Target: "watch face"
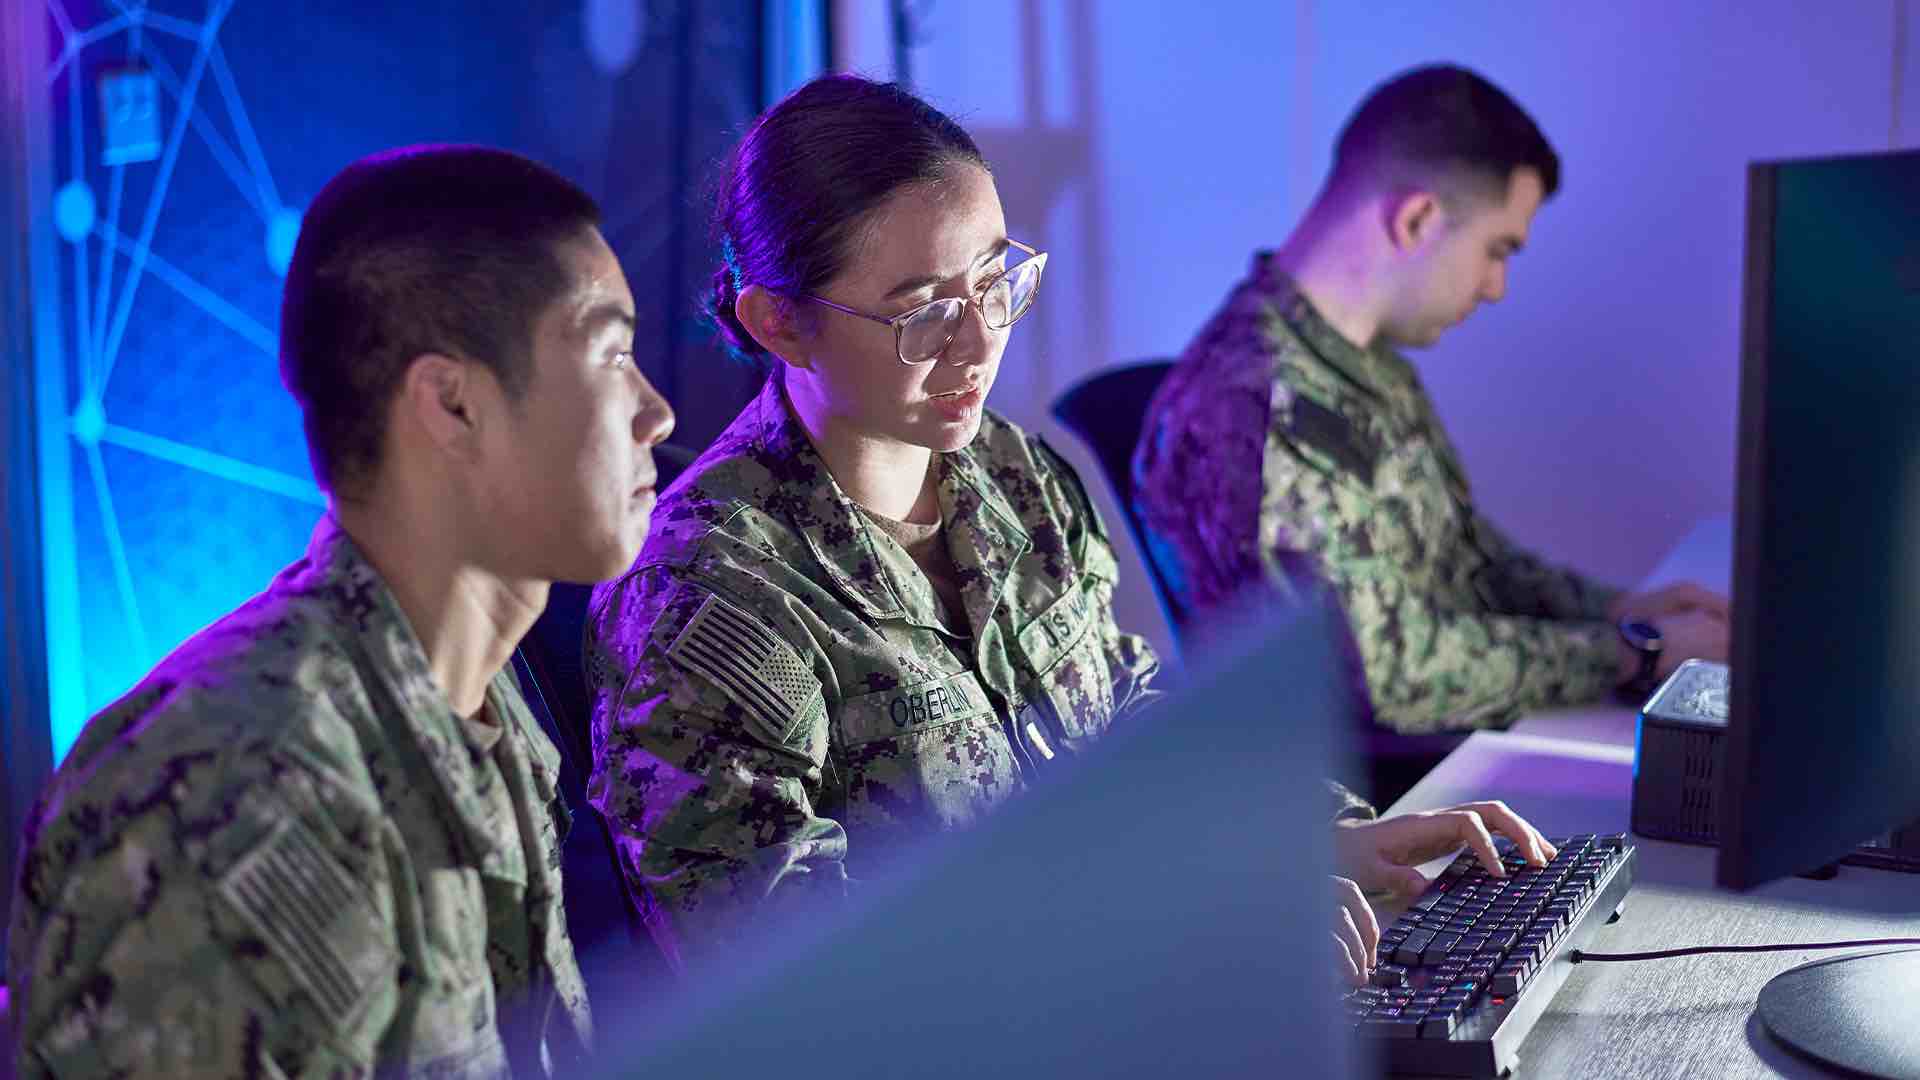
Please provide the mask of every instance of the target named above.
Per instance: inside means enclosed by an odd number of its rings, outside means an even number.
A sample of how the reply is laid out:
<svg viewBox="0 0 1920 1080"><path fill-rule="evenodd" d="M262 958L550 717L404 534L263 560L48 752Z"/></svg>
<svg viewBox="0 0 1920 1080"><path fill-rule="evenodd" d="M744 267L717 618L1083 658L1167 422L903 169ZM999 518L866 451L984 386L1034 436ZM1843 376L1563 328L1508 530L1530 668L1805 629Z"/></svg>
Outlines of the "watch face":
<svg viewBox="0 0 1920 1080"><path fill-rule="evenodd" d="M1659 630L1648 622L1629 620L1621 623L1620 631L1632 647L1645 651L1659 651L1663 645L1663 639Z"/></svg>

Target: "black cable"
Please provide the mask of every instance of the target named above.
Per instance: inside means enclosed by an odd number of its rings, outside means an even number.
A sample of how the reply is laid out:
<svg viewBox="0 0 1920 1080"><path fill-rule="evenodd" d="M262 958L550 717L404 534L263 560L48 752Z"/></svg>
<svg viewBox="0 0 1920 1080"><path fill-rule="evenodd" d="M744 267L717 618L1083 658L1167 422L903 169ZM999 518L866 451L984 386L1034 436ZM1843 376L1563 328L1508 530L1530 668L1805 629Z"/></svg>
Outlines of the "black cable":
<svg viewBox="0 0 1920 1080"><path fill-rule="evenodd" d="M1794 944L1702 946L1636 953L1591 953L1576 949L1569 953L1571 963L1594 962L1624 962L1665 959L1684 956L1723 953L1749 953L1795 951L1808 951L1893 945L1920 945L1920 938L1882 938Z"/></svg>

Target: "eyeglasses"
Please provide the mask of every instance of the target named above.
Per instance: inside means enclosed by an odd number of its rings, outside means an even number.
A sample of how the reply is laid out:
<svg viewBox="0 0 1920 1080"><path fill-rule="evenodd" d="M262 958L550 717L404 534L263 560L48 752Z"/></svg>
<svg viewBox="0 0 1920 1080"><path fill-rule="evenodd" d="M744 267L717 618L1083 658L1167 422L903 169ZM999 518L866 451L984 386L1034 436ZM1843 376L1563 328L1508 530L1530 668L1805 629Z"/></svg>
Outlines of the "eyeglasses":
<svg viewBox="0 0 1920 1080"><path fill-rule="evenodd" d="M1048 255L1017 241L1009 240L1009 245L1030 257L998 274L968 297L938 298L894 316L874 315L810 294L800 298L894 328L897 356L903 364L916 365L937 359L957 336L969 306L978 306L985 324L994 331L1005 331L1031 309Z"/></svg>

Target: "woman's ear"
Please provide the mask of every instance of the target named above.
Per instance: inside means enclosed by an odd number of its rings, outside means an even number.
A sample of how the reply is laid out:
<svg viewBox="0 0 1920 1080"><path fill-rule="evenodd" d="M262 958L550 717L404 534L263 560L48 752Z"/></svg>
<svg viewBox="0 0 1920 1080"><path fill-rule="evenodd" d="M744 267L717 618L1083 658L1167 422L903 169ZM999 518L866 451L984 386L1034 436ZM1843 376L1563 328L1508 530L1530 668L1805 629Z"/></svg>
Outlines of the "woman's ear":
<svg viewBox="0 0 1920 1080"><path fill-rule="evenodd" d="M794 301L774 293L762 286L756 284L749 286L738 294L734 303L734 311L737 319L759 345L770 354L795 367L808 368L806 344L811 337L810 328L803 325Z"/></svg>

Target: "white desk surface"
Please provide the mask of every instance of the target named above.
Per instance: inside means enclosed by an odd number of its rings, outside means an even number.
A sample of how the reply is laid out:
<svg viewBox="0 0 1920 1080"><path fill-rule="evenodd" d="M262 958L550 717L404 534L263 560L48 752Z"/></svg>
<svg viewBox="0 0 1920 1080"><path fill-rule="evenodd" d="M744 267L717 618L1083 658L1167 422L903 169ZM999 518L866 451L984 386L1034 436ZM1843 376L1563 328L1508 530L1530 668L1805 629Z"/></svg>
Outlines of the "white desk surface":
<svg viewBox="0 0 1920 1080"><path fill-rule="evenodd" d="M1688 1077L1826 1076L1774 1043L1752 1011L1759 990L1772 975L1832 952L1695 956L1661 961L1578 965L1520 1051L1522 1076ZM1920 935L1920 876L1846 866L1833 881L1786 880L1743 895L1713 889L1714 850L1629 837L1639 852L1636 878L1620 922L1604 929L1593 945L1597 951L1643 951L1704 944L1747 944ZM1508 733L1476 732L1388 811L1431 809L1484 798L1500 798L1549 834L1628 832L1633 744L1632 711L1588 708L1532 716Z"/></svg>
<svg viewBox="0 0 1920 1080"><path fill-rule="evenodd" d="M1774 1043L1753 1011L1758 991L1776 973L1838 952L1712 955L1623 964L1582 964L1573 972L1520 1050L1520 1073L1527 1076L1682 1077L1830 1076ZM1629 836L1639 853L1636 878L1620 922L1604 929L1594 943L1596 951L1630 952L1709 944L1749 944L1920 935L1920 876L1847 866L1829 882L1790 878L1742 895L1713 888L1714 850ZM1387 812L1429 809L1499 797L1549 834L1629 832L1636 711L1622 706L1593 706L1529 714L1506 732L1476 732ZM1683 580L1730 593L1733 521L1730 514L1698 522L1637 588L1642 592ZM1424 868L1437 874L1445 859Z"/></svg>

